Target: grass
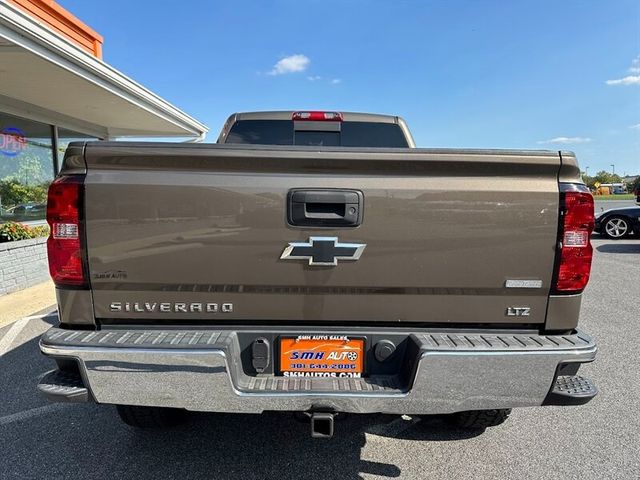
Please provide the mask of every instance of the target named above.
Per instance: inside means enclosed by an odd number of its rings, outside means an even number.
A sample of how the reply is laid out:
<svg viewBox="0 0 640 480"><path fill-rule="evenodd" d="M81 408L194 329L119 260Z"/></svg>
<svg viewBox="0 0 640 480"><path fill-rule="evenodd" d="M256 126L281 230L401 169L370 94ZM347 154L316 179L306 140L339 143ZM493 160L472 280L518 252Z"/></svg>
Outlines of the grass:
<svg viewBox="0 0 640 480"><path fill-rule="evenodd" d="M597 200L634 200L635 196L632 194L618 194L616 195L594 195L594 199Z"/></svg>

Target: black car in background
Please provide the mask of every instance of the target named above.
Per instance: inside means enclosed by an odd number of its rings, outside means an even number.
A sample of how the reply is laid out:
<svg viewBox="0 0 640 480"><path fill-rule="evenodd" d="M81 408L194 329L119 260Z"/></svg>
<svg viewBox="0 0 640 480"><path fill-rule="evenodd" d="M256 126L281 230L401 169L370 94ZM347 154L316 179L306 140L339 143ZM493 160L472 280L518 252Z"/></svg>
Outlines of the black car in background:
<svg viewBox="0 0 640 480"><path fill-rule="evenodd" d="M13 215L17 217L32 218L43 218L46 213L46 204L42 203L42 204L29 203L16 206L13 210Z"/></svg>
<svg viewBox="0 0 640 480"><path fill-rule="evenodd" d="M20 204L14 207L7 209L0 209L0 220L7 221L21 222L39 220L44 220L46 213L46 203L27 203L23 204Z"/></svg>
<svg viewBox="0 0 640 480"><path fill-rule="evenodd" d="M632 234L640 237L640 206L633 206L608 210L596 216L595 223L595 231L611 239L620 239Z"/></svg>

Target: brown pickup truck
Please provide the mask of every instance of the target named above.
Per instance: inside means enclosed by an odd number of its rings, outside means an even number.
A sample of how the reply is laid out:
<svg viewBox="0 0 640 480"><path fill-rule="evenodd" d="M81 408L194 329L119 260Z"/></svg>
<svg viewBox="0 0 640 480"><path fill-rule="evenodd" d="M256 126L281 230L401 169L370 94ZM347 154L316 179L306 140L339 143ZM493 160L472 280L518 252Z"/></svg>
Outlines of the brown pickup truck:
<svg viewBox="0 0 640 480"><path fill-rule="evenodd" d="M39 347L58 365L40 381L39 390L53 401L112 403L127 424L142 427L169 425L188 411L255 413L266 411L303 412L310 420L313 437L331 437L337 412L441 415L460 426L479 429L503 423L512 407L584 404L597 394L593 382L576 374L580 365L595 359L595 341L577 328L582 293L588 281L592 254L590 234L594 224L593 198L582 183L576 158L568 151L417 149L403 120L393 116L330 112L258 112L233 115L226 123L217 144L94 142L70 144L60 174L49 189L47 215L51 230L48 246L51 275L56 285L60 324L44 334Z"/></svg>

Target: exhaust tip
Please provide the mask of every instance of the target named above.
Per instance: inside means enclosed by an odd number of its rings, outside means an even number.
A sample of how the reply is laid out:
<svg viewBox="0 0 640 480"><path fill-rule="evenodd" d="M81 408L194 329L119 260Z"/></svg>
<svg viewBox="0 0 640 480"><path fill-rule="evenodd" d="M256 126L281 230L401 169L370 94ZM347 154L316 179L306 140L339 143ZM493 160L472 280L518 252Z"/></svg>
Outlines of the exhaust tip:
<svg viewBox="0 0 640 480"><path fill-rule="evenodd" d="M310 415L311 434L312 438L331 438L334 433L334 420L335 414L328 412L315 412Z"/></svg>

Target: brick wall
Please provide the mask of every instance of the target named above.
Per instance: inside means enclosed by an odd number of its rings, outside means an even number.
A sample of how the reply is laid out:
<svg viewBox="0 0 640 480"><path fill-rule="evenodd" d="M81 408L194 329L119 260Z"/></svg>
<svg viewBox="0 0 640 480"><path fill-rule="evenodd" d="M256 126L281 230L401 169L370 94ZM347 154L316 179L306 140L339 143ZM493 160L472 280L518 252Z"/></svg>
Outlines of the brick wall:
<svg viewBox="0 0 640 480"><path fill-rule="evenodd" d="M47 238L37 238L13 242L8 242L0 243L0 295L4 295L8 293L26 288L45 281L49 278L46 245Z"/></svg>

